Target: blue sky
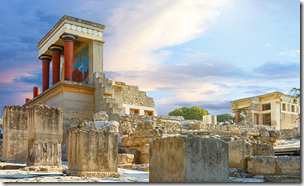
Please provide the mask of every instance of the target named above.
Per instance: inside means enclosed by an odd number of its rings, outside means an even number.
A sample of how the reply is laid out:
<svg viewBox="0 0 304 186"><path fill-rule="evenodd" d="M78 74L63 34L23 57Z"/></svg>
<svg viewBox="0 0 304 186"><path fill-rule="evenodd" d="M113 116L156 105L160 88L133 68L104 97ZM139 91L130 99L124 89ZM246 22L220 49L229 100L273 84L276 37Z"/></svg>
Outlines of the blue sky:
<svg viewBox="0 0 304 186"><path fill-rule="evenodd" d="M22 105L27 97L32 97L32 87L37 86L41 87L41 61L37 60L38 51L37 44L40 40L56 23L65 14L100 23L106 26L104 34L104 69L106 77L132 85L136 85L154 99L160 115L167 115L170 111L183 106L199 106L208 110L210 114L231 113L229 102L233 100L276 91L287 93L294 87L300 87L300 2L295 0L197 0L153 0L142 1L138 0L116 1L82 1L78 0L70 1L19 1L14 0L2 2L0 9L0 70L0 112L7 104L15 104Z"/></svg>

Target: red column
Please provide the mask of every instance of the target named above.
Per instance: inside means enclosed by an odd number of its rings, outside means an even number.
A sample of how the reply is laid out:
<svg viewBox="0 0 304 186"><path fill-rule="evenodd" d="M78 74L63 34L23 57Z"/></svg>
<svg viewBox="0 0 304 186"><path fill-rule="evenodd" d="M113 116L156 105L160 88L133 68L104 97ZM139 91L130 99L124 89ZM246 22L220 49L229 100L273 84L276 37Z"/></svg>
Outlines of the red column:
<svg viewBox="0 0 304 186"><path fill-rule="evenodd" d="M57 83L59 80L60 82L60 57L62 50L63 52L63 47L55 45L52 45L48 48L51 50L52 54L52 83L53 85Z"/></svg>
<svg viewBox="0 0 304 186"><path fill-rule="evenodd" d="M26 104L28 102L32 99L30 98L26 98L25 101Z"/></svg>
<svg viewBox="0 0 304 186"><path fill-rule="evenodd" d="M239 116L240 112L238 111L236 111L234 112L235 116L235 123L238 124L239 122Z"/></svg>
<svg viewBox="0 0 304 186"><path fill-rule="evenodd" d="M40 56L39 57L39 58L42 62L42 90L43 92L49 88L49 78L50 66L51 56L46 55L42 55Z"/></svg>
<svg viewBox="0 0 304 186"><path fill-rule="evenodd" d="M67 80L72 81L72 77L73 63L73 44L77 37L77 36L69 34L64 33L60 38L64 41L64 68L65 70L64 75L64 79Z"/></svg>
<svg viewBox="0 0 304 186"><path fill-rule="evenodd" d="M33 87L33 98L34 98L38 95L40 94L40 88L38 87Z"/></svg>

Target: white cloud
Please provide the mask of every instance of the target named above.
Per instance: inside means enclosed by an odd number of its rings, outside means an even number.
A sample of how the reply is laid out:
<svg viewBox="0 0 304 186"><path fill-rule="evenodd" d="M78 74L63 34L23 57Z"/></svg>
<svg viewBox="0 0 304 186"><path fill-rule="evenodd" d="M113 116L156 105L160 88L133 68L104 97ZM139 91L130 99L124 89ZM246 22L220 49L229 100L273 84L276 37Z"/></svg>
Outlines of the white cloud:
<svg viewBox="0 0 304 186"><path fill-rule="evenodd" d="M287 55L291 57L293 57L297 55L300 51L301 50L289 50L291 51L287 50L284 52L279 53L279 55Z"/></svg>
<svg viewBox="0 0 304 186"><path fill-rule="evenodd" d="M270 46L272 45L268 43L266 44L264 45L266 46Z"/></svg>
<svg viewBox="0 0 304 186"><path fill-rule="evenodd" d="M111 34L104 39L106 40L104 56L105 60L104 69L110 71L137 71L151 69L155 69L155 66L162 63L167 58L163 55L156 54L152 52L169 46L180 45L198 37L207 29L216 22L220 12L216 9L226 1L224 0L216 0L212 1L206 0L194 0L190 1L178 0L154 0L140 1L138 0L131 3L122 3L121 6L113 11L113 16L106 22L106 32Z"/></svg>

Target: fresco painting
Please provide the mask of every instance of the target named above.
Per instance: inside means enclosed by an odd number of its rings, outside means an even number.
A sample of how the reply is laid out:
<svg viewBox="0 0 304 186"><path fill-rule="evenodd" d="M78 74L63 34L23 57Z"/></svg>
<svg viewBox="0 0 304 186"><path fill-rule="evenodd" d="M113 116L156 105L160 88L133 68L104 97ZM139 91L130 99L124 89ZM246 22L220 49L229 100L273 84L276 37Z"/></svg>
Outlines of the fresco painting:
<svg viewBox="0 0 304 186"><path fill-rule="evenodd" d="M86 83L88 82L87 78L88 74L89 60L88 45L87 45L78 52L74 55L73 72L72 77L73 81L78 82Z"/></svg>

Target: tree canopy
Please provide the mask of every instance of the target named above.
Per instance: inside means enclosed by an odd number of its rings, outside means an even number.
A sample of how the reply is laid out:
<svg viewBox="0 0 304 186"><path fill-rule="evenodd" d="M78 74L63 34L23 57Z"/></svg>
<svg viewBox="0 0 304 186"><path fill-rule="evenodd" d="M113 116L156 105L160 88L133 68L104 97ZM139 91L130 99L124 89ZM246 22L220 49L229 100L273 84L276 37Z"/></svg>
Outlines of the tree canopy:
<svg viewBox="0 0 304 186"><path fill-rule="evenodd" d="M231 116L233 115L227 113L223 114L218 114L217 117L217 121L218 123L228 121L232 124L233 123L235 123L235 116ZM241 113L239 116L239 122L243 120L245 118Z"/></svg>
<svg viewBox="0 0 304 186"><path fill-rule="evenodd" d="M210 115L208 111L197 106L192 106L194 107L184 107L176 109L168 114L170 116L183 116L185 120L202 120L202 117L205 115Z"/></svg>

